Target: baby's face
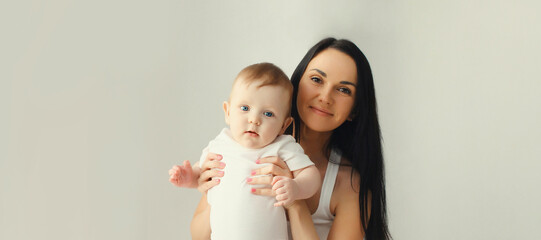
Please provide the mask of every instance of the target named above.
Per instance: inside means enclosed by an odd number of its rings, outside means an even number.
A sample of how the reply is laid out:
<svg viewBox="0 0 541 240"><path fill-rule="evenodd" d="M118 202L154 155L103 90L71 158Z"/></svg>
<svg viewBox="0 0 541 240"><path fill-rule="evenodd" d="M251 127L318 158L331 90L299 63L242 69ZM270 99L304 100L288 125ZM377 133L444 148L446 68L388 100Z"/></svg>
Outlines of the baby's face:
<svg viewBox="0 0 541 240"><path fill-rule="evenodd" d="M276 137L283 133L286 127L284 123L291 120L288 115L290 93L281 86L267 86L259 87L258 82L248 85L242 81L237 81L233 87L229 102L224 102L224 108L226 121L230 128L233 137L238 143L247 148L256 149L261 148L273 142Z"/></svg>

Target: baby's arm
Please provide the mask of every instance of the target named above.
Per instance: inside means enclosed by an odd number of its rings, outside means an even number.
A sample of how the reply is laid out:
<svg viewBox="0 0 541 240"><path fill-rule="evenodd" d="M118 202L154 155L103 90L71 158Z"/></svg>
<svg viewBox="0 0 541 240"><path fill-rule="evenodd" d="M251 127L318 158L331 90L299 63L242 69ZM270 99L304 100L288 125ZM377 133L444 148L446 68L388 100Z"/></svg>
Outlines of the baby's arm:
<svg viewBox="0 0 541 240"><path fill-rule="evenodd" d="M200 175L200 170L199 163L197 163L192 166L188 160L185 160L182 166L176 165L172 167L169 171L170 178L169 181L174 185L178 187L194 188L198 188L198 179Z"/></svg>
<svg viewBox="0 0 541 240"><path fill-rule="evenodd" d="M278 176L274 178L272 183L273 187L272 189L276 192L276 200L279 201L273 205L278 206L288 206L293 203L293 201L301 199L306 199L314 195L317 191L321 185L321 179L320 174L316 167L313 165L308 167L301 169L293 171L294 178L292 179L286 177Z"/></svg>

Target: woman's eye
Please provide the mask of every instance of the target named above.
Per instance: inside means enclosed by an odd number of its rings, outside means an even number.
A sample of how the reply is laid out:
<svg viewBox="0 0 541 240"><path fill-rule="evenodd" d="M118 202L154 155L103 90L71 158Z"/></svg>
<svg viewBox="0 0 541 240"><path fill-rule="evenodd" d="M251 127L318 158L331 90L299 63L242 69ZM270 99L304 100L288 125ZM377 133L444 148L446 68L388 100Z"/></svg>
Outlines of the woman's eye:
<svg viewBox="0 0 541 240"><path fill-rule="evenodd" d="M243 111L247 111L250 109L246 106L242 106L239 108Z"/></svg>
<svg viewBox="0 0 541 240"><path fill-rule="evenodd" d="M322 83L322 80L318 77L311 77L311 80L316 83Z"/></svg>
<svg viewBox="0 0 541 240"><path fill-rule="evenodd" d="M264 115L267 117L272 117L275 115L271 112L264 112Z"/></svg>
<svg viewBox="0 0 541 240"><path fill-rule="evenodd" d="M341 87L343 88L339 88L338 91L339 91L346 94L351 95L351 90L347 88Z"/></svg>

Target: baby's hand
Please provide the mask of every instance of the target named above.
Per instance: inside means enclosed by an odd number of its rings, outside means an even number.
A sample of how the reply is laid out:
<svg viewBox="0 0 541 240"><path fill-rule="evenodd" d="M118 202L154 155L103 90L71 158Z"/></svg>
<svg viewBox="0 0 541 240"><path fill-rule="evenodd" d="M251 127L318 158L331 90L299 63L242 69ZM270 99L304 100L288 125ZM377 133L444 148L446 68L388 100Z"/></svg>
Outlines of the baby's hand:
<svg viewBox="0 0 541 240"><path fill-rule="evenodd" d="M183 166L176 165L172 167L173 168L169 170L170 179L168 180L174 185L178 187L189 187L196 183L197 179L194 179L195 176L194 176L192 168L190 162L186 159L183 164Z"/></svg>
<svg viewBox="0 0 541 240"><path fill-rule="evenodd" d="M276 194L276 198L277 202L273 205L277 207L280 206L287 207L291 205L297 198L297 194L299 190L298 184L293 179L286 177L281 176L277 176L273 178L272 185L273 185L272 189Z"/></svg>

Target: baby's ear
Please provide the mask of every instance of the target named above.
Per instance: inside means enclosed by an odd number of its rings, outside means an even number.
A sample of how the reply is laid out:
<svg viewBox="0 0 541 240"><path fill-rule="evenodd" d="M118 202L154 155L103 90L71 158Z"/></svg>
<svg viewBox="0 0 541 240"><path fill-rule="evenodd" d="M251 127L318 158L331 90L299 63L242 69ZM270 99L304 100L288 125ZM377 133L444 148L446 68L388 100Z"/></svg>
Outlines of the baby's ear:
<svg viewBox="0 0 541 240"><path fill-rule="evenodd" d="M223 103L224 115L226 124L229 125L229 116L230 114L229 109L230 111L229 106L229 102L225 101Z"/></svg>
<svg viewBox="0 0 541 240"><path fill-rule="evenodd" d="M292 122L293 122L293 117L287 117L284 121L281 131L280 130L280 135L284 134L284 133Z"/></svg>

